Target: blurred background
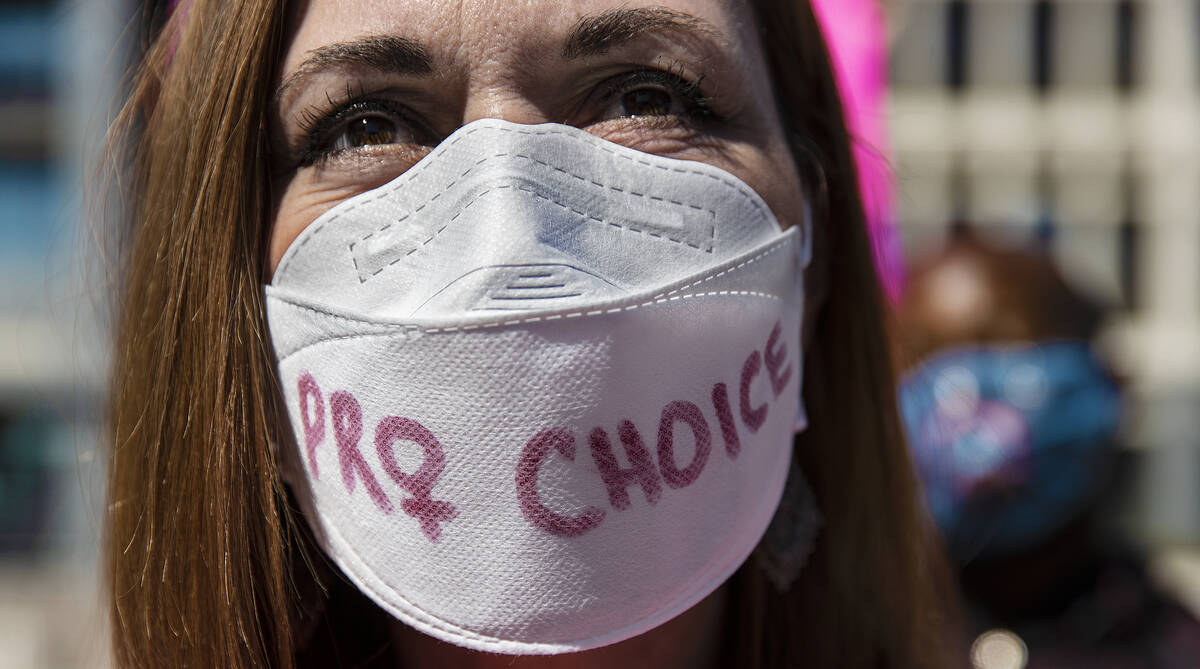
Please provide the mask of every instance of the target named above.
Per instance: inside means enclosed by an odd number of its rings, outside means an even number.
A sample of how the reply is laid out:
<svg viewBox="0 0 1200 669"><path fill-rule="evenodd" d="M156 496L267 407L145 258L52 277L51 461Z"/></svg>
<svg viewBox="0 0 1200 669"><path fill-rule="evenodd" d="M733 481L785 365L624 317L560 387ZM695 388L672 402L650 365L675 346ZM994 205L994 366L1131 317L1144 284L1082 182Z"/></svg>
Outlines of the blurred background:
<svg viewBox="0 0 1200 669"><path fill-rule="evenodd" d="M1111 521L1147 552L1154 580L1196 613L1200 608L1200 288L1200 0L888 0L882 43L890 86L875 114L879 132L863 132L895 177L878 224L894 244L893 271L937 249L956 225L967 221L982 238L1048 252L1073 287L1107 308L1096 346L1126 385L1127 406L1119 437L1123 480L1106 501ZM81 213L81 201L123 71L146 32L144 4L129 0L2 1L0 9L0 667L106 667L104 621L97 604L96 560L104 471L97 449L98 410L103 401L105 268L93 245L94 230Z"/></svg>
<svg viewBox="0 0 1200 669"><path fill-rule="evenodd" d="M1046 248L1072 286L1109 308L1096 346L1126 384L1127 407L1121 430L1122 464L1131 470L1113 510L1129 533L1151 550L1153 574L1200 612L1200 566L1194 546L1200 538L1200 113L1200 3L1190 0L908 0L889 5L891 91L886 116L891 134L899 237L909 260L940 245L955 222L969 222L980 235L1009 245Z"/></svg>
<svg viewBox="0 0 1200 669"><path fill-rule="evenodd" d="M102 397L105 343L99 316L104 302L102 261L90 250L94 232L81 214L82 190L95 159L119 73L125 66L134 10L124 0L20 1L0 1L0 667L104 667L106 636L97 602L96 560L104 473L97 455L97 413Z"/></svg>

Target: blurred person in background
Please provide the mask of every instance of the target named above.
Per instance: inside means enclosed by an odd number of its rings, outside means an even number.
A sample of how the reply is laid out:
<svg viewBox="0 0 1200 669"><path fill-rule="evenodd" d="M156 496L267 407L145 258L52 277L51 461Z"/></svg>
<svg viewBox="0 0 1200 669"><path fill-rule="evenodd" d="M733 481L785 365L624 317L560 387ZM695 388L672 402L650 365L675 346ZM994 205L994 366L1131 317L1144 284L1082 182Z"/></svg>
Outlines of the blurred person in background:
<svg viewBox="0 0 1200 669"><path fill-rule="evenodd" d="M1121 387L1092 347L1103 314L1097 306L1068 286L1046 253L995 245L960 227L943 249L914 263L898 313L900 354L908 371L902 376L899 401L917 468L925 484L927 504L959 569L960 582L970 613L972 661L978 669L1056 668L1173 669L1200 667L1200 623L1151 584L1138 553L1104 531L1103 502L1113 483L1122 408Z"/></svg>
<svg viewBox="0 0 1200 669"><path fill-rule="evenodd" d="M848 139L824 43L808 2L684 0L656 3L197 0L181 5L152 46L112 135L126 213L108 439L112 446L107 562L116 661L119 667L469 666L910 668L946 666L946 595L894 408L879 298ZM619 292L594 311L505 308L506 314L377 314L412 298L448 310L447 294L471 303L462 283L545 258L488 264L428 285L477 255L525 250L557 256L591 250L590 262L648 274L685 269L670 285ZM426 401L450 408L409 418L381 412ZM576 417L610 402L620 406L597 427ZM550 262L590 293L620 285L570 273ZM762 238L713 267L713 256L754 233ZM680 469L672 459L673 429L692 464ZM494 443L494 436L534 427L536 437ZM560 377L564 383L534 395L522 385ZM406 260L420 248L436 259L415 268ZM608 338L638 334L625 349L609 350ZM446 439L477 418L475 438ZM464 342L475 343L451 355L436 347ZM510 340L533 348L488 348ZM640 434L657 441L653 460Z"/></svg>

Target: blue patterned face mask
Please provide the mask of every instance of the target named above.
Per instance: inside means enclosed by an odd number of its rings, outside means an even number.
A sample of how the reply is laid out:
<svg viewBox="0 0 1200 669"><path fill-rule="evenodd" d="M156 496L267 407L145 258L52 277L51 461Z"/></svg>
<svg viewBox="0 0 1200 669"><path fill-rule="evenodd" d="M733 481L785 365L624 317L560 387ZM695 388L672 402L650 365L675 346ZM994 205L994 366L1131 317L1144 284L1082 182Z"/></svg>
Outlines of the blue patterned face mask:
<svg viewBox="0 0 1200 669"><path fill-rule="evenodd" d="M976 557L999 557L1035 546L1076 517L1087 506L1106 476L1121 410L1121 394L1085 342L1064 342L1024 347L957 350L930 358L902 380L898 399L918 472L923 481L928 505L954 557L963 561Z"/></svg>

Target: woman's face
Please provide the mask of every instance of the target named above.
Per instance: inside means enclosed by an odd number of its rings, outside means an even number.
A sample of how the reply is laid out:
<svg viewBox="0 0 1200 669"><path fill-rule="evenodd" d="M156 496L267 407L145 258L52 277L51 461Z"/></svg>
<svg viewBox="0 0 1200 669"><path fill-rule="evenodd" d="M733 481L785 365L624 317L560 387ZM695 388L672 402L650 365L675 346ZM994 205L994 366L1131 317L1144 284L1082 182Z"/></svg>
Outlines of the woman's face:
<svg viewBox="0 0 1200 669"><path fill-rule="evenodd" d="M460 126L483 117L528 124L555 122L577 126L601 138L649 153L708 163L732 173L758 191L785 227L798 223L802 210L801 188L776 109L754 19L746 3L733 0L656 0L651 3L623 0L309 0L296 6L282 60L272 121L276 202L269 252L272 273L289 245L314 220L341 201L394 180Z"/></svg>

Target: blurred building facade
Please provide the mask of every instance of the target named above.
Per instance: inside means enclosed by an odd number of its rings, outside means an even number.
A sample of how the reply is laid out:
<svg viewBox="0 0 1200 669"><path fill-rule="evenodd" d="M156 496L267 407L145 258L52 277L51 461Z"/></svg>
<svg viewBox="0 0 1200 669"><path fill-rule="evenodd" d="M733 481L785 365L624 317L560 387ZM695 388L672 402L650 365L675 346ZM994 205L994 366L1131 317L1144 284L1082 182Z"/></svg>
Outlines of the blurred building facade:
<svg viewBox="0 0 1200 669"><path fill-rule="evenodd" d="M1013 243L1046 243L1075 282L1116 308L1104 346L1129 381L1135 408L1126 438L1143 463L1135 524L1148 541L1200 542L1200 131L1200 0L887 0L892 26L892 93L886 121L891 127L901 234L910 253L936 244L955 221L965 221ZM91 232L80 213L80 198L103 130L126 53L117 45L135 43L141 30L134 0L0 1L0 342L0 667L104 667L103 621L96 607L95 564L103 473L96 452L96 409L102 398L105 337L95 306L103 307L103 261L89 256Z"/></svg>
<svg viewBox="0 0 1200 669"><path fill-rule="evenodd" d="M98 596L96 564L104 472L97 451L97 421L105 364L102 324L104 261L93 252L96 232L81 211L83 192L103 134L116 80L125 63L120 40L129 27L134 3L122 0L18 1L0 2L0 488L0 667L106 667L106 637Z"/></svg>
<svg viewBox="0 0 1200 669"><path fill-rule="evenodd" d="M980 232L1014 244L1042 244L1050 249L1070 279L1114 310L1103 340L1104 352L1129 382L1132 410L1125 426L1125 441L1137 452L1138 470L1130 525L1149 542L1193 542L1200 538L1200 97L1200 3L1193 0L899 0L889 5L893 25L891 122L901 233L910 254L935 246L955 222L968 222Z"/></svg>

